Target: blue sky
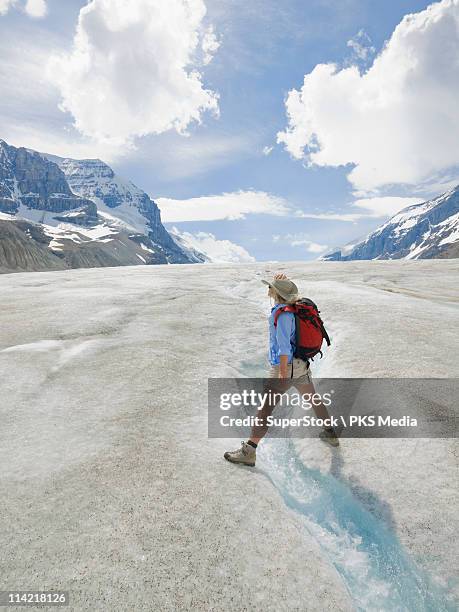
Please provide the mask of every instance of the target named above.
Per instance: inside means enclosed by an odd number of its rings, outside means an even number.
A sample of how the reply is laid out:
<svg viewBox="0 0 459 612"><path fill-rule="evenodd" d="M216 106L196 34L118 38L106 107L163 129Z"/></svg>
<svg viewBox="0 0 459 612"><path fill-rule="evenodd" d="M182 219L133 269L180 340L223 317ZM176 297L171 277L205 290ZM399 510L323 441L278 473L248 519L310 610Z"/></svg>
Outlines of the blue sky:
<svg viewBox="0 0 459 612"><path fill-rule="evenodd" d="M453 110L440 119L433 104L416 107L416 99L437 98L448 108L458 75L448 74L446 42L457 56L457 36L451 26L458 17L457 0L442 0L434 14L427 13L393 33L406 14L423 12L430 3L417 0L382 2L375 0L230 0L189 0L193 24L171 8L183 0L132 0L131 11L138 4L139 16L118 14L115 26L105 0L95 0L95 7L84 24L86 34L101 43L101 56L92 58L91 79L82 71L74 34L80 11L87 3L77 0L29 0L42 15L28 15L24 0L0 0L0 39L2 100L0 104L0 136L8 142L70 157L100 157L159 201L167 225L194 234L202 232L237 243L258 260L310 260L334 246L344 244L368 233L399 208L437 194L457 181L458 151L447 142L450 134L457 139L458 122ZM177 44L186 58L187 50L180 47L188 34L200 34L212 27L214 43L207 60L183 66L189 74L193 68L199 75L199 91L168 67ZM185 120L180 128L167 128L167 121L175 121L171 95L187 97L187 90L196 94L196 103L176 112L198 113L201 122ZM93 135L112 108L120 114L118 134L117 117L104 128L111 139ZM145 29L154 4L165 21L161 30ZM116 81L109 91L117 94L97 102L97 88L109 79ZM129 52L142 53L142 44L147 48L133 68L129 69ZM102 65L104 54L113 52L112 69ZM318 65L336 64L332 72L315 70ZM432 56L442 80L432 79ZM378 64L385 41L389 41L387 55ZM310 80L302 92L304 76L314 73ZM414 57L413 66L405 66L406 57ZM235 208L224 217L229 200ZM318 141L319 156L310 157ZM358 165L354 179L347 176ZM284 141L277 134L290 132ZM215 200L196 200L213 195ZM124 20L133 22L126 30Z"/></svg>

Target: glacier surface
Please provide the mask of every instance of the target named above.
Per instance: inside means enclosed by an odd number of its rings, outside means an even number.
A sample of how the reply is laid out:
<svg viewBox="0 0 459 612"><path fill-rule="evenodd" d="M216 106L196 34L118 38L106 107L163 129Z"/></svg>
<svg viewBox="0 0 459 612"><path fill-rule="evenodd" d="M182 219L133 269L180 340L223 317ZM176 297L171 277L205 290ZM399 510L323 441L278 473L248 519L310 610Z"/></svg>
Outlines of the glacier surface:
<svg viewBox="0 0 459 612"><path fill-rule="evenodd" d="M254 470L238 469L221 459L229 440L207 439L207 378L211 376L255 376L265 372L267 296L260 279L284 270L296 281L302 293L318 303L334 344L313 368L314 375L341 377L459 377L459 347L453 331L458 323L457 261L418 261L332 262L232 265L127 267L4 275L0 278L0 370L2 383L1 522L4 539L0 568L5 585L71 590L72 609L244 610L250 607L271 610L453 610L449 596L457 591L457 477L456 440L344 440L338 452L316 440L266 441Z"/></svg>

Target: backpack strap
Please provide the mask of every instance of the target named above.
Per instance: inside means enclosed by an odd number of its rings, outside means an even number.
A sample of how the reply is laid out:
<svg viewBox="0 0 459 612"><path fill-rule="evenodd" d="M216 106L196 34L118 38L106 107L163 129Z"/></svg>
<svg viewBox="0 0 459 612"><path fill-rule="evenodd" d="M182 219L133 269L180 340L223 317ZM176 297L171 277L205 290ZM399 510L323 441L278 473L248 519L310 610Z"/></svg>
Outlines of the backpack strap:
<svg viewBox="0 0 459 612"><path fill-rule="evenodd" d="M328 334L321 319L320 320L320 324L322 333L325 340L328 346L332 345Z"/></svg>
<svg viewBox="0 0 459 612"><path fill-rule="evenodd" d="M274 314L274 324L275 328L277 326L277 322L279 317L282 312L289 312L296 313L296 309L295 307L290 305L286 305L278 309Z"/></svg>

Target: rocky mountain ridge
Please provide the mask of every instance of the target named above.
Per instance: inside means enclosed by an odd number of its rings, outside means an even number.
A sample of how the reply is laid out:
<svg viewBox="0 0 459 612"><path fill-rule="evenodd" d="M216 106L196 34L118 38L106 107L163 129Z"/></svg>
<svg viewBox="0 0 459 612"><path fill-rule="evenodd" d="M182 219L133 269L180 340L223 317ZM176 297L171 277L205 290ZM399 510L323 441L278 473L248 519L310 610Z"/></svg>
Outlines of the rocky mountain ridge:
<svg viewBox="0 0 459 612"><path fill-rule="evenodd" d="M149 196L133 184L118 177L108 165L99 160L82 160L64 159L9 145L0 139L0 270L9 271L34 269L59 269L67 267L89 267L127 265L145 265L175 263L201 263L207 259L202 254L185 249L167 231L162 224L159 208Z"/></svg>
<svg viewBox="0 0 459 612"><path fill-rule="evenodd" d="M410 206L397 213L381 226L374 231L364 240L354 245L350 248L341 248L321 257L322 260L331 261L371 260L376 259L419 259L442 258L459 258L459 185L434 199L418 204Z"/></svg>
<svg viewBox="0 0 459 612"><path fill-rule="evenodd" d="M65 176L73 192L96 203L99 210L115 217L133 230L142 233L146 233L153 241L158 243L171 252L171 256L176 258L173 263L187 263L186 256L161 223L160 211L157 205L149 196L130 181L126 181L117 176L107 164L98 159L73 160L68 158L62 159L54 158Z"/></svg>
<svg viewBox="0 0 459 612"><path fill-rule="evenodd" d="M79 196L72 192L64 174L59 167L42 156L37 152L11 146L4 141L0 140L0 212L11 213L17 213L21 205L27 208L58 213L76 208L87 206L94 208L94 203L87 199Z"/></svg>

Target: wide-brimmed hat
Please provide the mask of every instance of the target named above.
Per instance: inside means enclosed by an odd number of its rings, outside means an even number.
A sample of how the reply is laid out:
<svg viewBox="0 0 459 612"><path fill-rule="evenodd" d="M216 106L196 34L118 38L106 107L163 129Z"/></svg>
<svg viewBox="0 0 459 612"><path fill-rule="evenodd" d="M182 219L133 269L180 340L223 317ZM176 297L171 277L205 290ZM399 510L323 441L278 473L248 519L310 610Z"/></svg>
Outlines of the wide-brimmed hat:
<svg viewBox="0 0 459 612"><path fill-rule="evenodd" d="M291 280L285 279L275 279L271 281L262 280L262 282L275 290L277 294L283 298L288 302L296 302L299 298L298 289L296 285Z"/></svg>

